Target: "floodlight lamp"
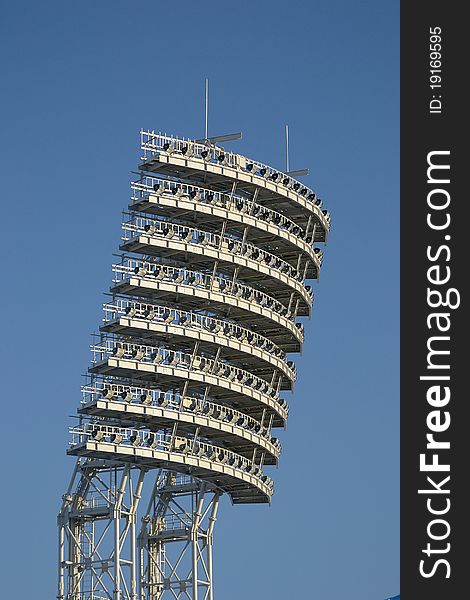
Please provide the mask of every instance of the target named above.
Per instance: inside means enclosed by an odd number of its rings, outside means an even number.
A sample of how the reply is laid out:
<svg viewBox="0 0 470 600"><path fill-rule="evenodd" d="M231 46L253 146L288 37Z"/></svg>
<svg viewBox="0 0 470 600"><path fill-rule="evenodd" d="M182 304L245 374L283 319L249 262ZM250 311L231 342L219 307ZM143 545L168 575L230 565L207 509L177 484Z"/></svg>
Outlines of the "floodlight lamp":
<svg viewBox="0 0 470 600"><path fill-rule="evenodd" d="M150 393L146 392L140 395L140 402L145 405L147 405L151 404L152 400L152 396Z"/></svg>
<svg viewBox="0 0 470 600"><path fill-rule="evenodd" d="M187 442L185 441L180 441L179 443L177 442L178 445L175 444L175 450L179 452L185 452L183 453L189 452L190 448Z"/></svg>
<svg viewBox="0 0 470 600"><path fill-rule="evenodd" d="M144 277L147 273L148 272L146 267L142 265L138 266L137 265L134 269L134 273L139 276L142 277Z"/></svg>
<svg viewBox="0 0 470 600"><path fill-rule="evenodd" d="M155 309L152 307L147 307L144 311L143 315L146 319L151 320L153 320L155 316Z"/></svg>
<svg viewBox="0 0 470 600"><path fill-rule="evenodd" d="M155 278L159 280L160 280L164 278L166 274L165 270L161 267L157 267L152 273Z"/></svg>
<svg viewBox="0 0 470 600"><path fill-rule="evenodd" d="M225 367L223 363L218 365L216 370L215 373L218 376L224 376L225 370L226 367Z"/></svg>
<svg viewBox="0 0 470 600"><path fill-rule="evenodd" d="M149 448L154 449L157 445L157 438L155 434L153 433L149 433L147 436L146 440L146 444Z"/></svg>
<svg viewBox="0 0 470 600"><path fill-rule="evenodd" d="M172 358L169 362L169 366L175 367L180 363L180 359L175 353Z"/></svg>
<svg viewBox="0 0 470 600"><path fill-rule="evenodd" d="M127 402L129 402L132 400L133 396L131 391L129 390L124 390L120 395L123 400Z"/></svg>
<svg viewBox="0 0 470 600"><path fill-rule="evenodd" d="M163 395L159 396L157 403L160 407L164 408L169 405L169 401L170 403L168 396L165 394L161 394Z"/></svg>
<svg viewBox="0 0 470 600"><path fill-rule="evenodd" d="M151 224L147 224L144 226L144 230L150 235L153 235L156 231L156 227L154 223L149 223Z"/></svg>
<svg viewBox="0 0 470 600"><path fill-rule="evenodd" d="M213 409L211 405L207 403L203 406L202 411L202 413L207 416L211 416L213 411Z"/></svg>
<svg viewBox="0 0 470 600"><path fill-rule="evenodd" d="M125 352L124 348L121 346L116 345L113 349L112 354L115 357L120 358L124 356Z"/></svg>
<svg viewBox="0 0 470 600"><path fill-rule="evenodd" d="M152 360L154 364L160 364L163 362L164 358L164 356L162 352L158 350L159 351L155 351L152 355Z"/></svg>
<svg viewBox="0 0 470 600"><path fill-rule="evenodd" d="M174 318L173 315L170 310L165 310L162 315L162 318L164 322L168 324L173 321Z"/></svg>
<svg viewBox="0 0 470 600"><path fill-rule="evenodd" d="M186 144L181 147L181 152L184 156L191 157L193 153L192 154L192 150L189 144Z"/></svg>
<svg viewBox="0 0 470 600"><path fill-rule="evenodd" d="M133 350L132 354L132 358L137 361L139 361L144 357L145 353L145 351L141 348L137 348Z"/></svg>
<svg viewBox="0 0 470 600"><path fill-rule="evenodd" d="M126 317L127 316L131 318L133 317L137 314L137 310L136 307L132 306L127 306L125 310Z"/></svg>
<svg viewBox="0 0 470 600"><path fill-rule="evenodd" d="M102 430L98 428L95 428L91 433L91 437L96 441L101 441L105 436L105 432Z"/></svg>
<svg viewBox="0 0 470 600"><path fill-rule="evenodd" d="M224 452L220 452L217 456L217 460L221 463L223 464L227 462L228 458L227 454Z"/></svg>

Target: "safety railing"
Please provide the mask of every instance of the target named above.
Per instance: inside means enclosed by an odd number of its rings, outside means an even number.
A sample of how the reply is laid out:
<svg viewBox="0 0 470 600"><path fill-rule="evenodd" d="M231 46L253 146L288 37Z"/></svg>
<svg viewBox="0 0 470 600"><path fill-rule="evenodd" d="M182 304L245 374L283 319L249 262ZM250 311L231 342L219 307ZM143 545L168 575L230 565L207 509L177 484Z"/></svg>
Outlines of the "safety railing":
<svg viewBox="0 0 470 600"><path fill-rule="evenodd" d="M263 178L294 192L305 201L305 205L313 212L321 205L321 201L312 190L289 175L270 166L216 146L166 135L153 131L141 130L141 149L143 153L141 159L145 163L155 158L159 153L164 152L168 154L179 154L189 158L194 157L209 163L228 166L234 169L243 171ZM330 217L329 212L325 210L323 214L326 221L330 224Z"/></svg>
<svg viewBox="0 0 470 600"><path fill-rule="evenodd" d="M288 217L272 209L253 201L234 194L233 195L181 182L176 183L168 180L147 175L136 181L131 183L132 194L131 199L133 203L148 199L150 194L158 196L166 195L175 198L186 198L196 202L225 209L243 215L247 215L260 220L283 231L290 233L300 241L310 245L314 241L313 230L314 225L305 230ZM317 217L325 217L319 208Z"/></svg>
<svg viewBox="0 0 470 600"><path fill-rule="evenodd" d="M287 363L286 353L266 337L230 321L218 319L214 317L190 311L152 304L121 299L117 298L114 303L104 303L103 308L105 313L104 324L115 320L121 316L143 320L147 322L161 322L169 325L174 324L209 332L223 337L236 339L240 343L245 342L250 345L268 353L285 362L288 369L295 373L295 365ZM299 330L303 335L303 326L299 324Z"/></svg>
<svg viewBox="0 0 470 600"><path fill-rule="evenodd" d="M272 491L274 487L272 479L268 476L263 474L262 465L246 458L234 452L201 440L176 436L172 437L167 433L150 431L131 428L127 428L99 423L90 423L81 426L68 428L71 436L69 443L72 448L85 444L89 441L106 442L116 446L123 445L138 447L144 446L152 450L178 453L192 456L208 460L214 464L227 465L242 473L248 474L258 479Z"/></svg>
<svg viewBox="0 0 470 600"><path fill-rule="evenodd" d="M290 321L294 321L296 316L296 307L287 307L279 301L269 295L254 288L220 275L213 276L197 271L163 265L156 262L144 261L123 256L123 263L113 265L114 278L113 283L118 284L134 275L144 279L169 282L175 285L186 285L192 287L221 293L226 296L231 296L255 303L263 308L267 308ZM306 294L305 300L310 307L313 303L313 291L311 286L305 286Z"/></svg>
<svg viewBox="0 0 470 600"><path fill-rule="evenodd" d="M115 384L109 384L101 386L82 386L82 405L96 402L99 398L117 402L162 408L180 413L195 414L204 416L222 423L230 424L259 436L267 441L279 451L281 447L278 438L271 437L272 425L272 419L267 419L267 425L263 424L251 417L231 407L225 406L205 399L187 395L183 396L172 392Z"/></svg>
<svg viewBox="0 0 470 600"><path fill-rule="evenodd" d="M111 357L145 363L150 363L156 366L162 366L202 373L215 376L229 383L236 383L248 387L273 400L277 403L279 402L279 393L282 376L275 370L272 384L246 370L232 365L221 360L214 360L198 354L172 350L161 346L150 346L132 343L112 338L105 337L99 344L93 344L91 347L93 355L93 364L101 363ZM276 374L277 376L277 385L274 385Z"/></svg>
<svg viewBox="0 0 470 600"><path fill-rule="evenodd" d="M218 234L167 221L155 220L137 215L132 215L129 220L122 223L123 234L122 241L127 241L139 235L148 235L152 237L161 237L167 240L171 239L227 252L236 255L241 255L258 263L263 264L299 282L304 283L304 276L298 269L279 257L250 243L242 241L226 235L222 236ZM314 248L314 255L315 267L319 270L323 257L323 252L318 248Z"/></svg>
<svg viewBox="0 0 470 600"><path fill-rule="evenodd" d="M192 525L192 521L190 515L182 512L175 514L171 513L169 514L167 513L162 517L159 518L163 520L163 529L166 531L175 531L183 529L188 530Z"/></svg>

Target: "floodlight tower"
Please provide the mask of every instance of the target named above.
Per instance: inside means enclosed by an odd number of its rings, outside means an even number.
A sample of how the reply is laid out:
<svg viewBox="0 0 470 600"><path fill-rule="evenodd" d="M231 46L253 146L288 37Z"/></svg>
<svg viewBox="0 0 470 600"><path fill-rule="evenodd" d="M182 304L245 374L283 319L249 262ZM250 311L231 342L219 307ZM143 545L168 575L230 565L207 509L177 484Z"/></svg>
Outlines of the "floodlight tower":
<svg viewBox="0 0 470 600"><path fill-rule="evenodd" d="M58 600L157 600L169 598L213 600L212 539L220 495L227 494L233 503L270 503L274 484L264 468L277 464L281 445L272 430L284 427L289 409L281 392L292 389L297 373L289 354L300 351L305 331L298 318L310 315L313 299L312 287L305 282L318 278L324 252L314 244L325 242L331 219L317 195L287 173L221 148L214 137L198 141L167 136L151 131L141 131L140 177L132 183L132 200L122 222L121 258L113 266L114 276L100 331L92 346L93 357L79 410L80 424L72 428L68 453L79 457L59 515ZM142 514L138 512L144 481L152 479Z"/></svg>

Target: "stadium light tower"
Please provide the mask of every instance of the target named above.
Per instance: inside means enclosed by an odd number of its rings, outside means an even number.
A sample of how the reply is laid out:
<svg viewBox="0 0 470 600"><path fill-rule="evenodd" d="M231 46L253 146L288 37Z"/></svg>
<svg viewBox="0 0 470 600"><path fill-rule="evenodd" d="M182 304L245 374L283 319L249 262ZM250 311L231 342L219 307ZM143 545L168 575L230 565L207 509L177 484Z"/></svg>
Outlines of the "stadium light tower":
<svg viewBox="0 0 470 600"><path fill-rule="evenodd" d="M193 140L170 137L151 131L141 131L140 177L132 183L132 200L122 222L121 259L113 266L114 276L100 331L93 345L93 357L79 410L80 424L72 428L68 452L78 459L59 514L58 600L153 600L168 599L213 600L212 540L220 495L227 494L233 503L270 503L274 487L266 469L278 462L281 444L272 431L285 426L289 408L281 392L293 389L297 370L288 355L300 351L305 331L298 319L310 315L313 299L312 287L305 282L318 278L324 252L314 245L326 241L331 218L314 192L288 174L217 146L215 139ZM149 497L139 506L144 491Z"/></svg>

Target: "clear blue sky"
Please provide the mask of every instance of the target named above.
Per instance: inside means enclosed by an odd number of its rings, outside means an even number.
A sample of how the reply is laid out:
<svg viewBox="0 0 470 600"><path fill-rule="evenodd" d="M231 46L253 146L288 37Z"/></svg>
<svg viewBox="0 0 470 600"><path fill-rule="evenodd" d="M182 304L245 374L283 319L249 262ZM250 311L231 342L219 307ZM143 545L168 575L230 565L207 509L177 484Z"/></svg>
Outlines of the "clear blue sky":
<svg viewBox="0 0 470 600"><path fill-rule="evenodd" d="M243 153L280 167L284 165L283 126L291 125L291 168L310 167L309 182L332 212L333 224L303 354L297 362L299 379L291 405L288 427L282 438L284 451L279 469L273 472L277 489L272 507L222 506L216 532L216 594L219 599L381 600L398 592L398 442L398 239L398 96L399 26L398 1L347 0L202 2L57 1L39 2L17 0L3 3L0 27L1 61L1 178L3 210L2 451L2 595L6 598L52 599L56 592L56 514L74 462L65 455L67 429L79 400L79 386L89 360L90 333L98 327L102 294L110 284L112 253L118 248L120 213L127 203L130 173L137 165L139 128L146 127L196 138L204 134L203 80L210 77L210 134L243 131L244 139L235 146Z"/></svg>

